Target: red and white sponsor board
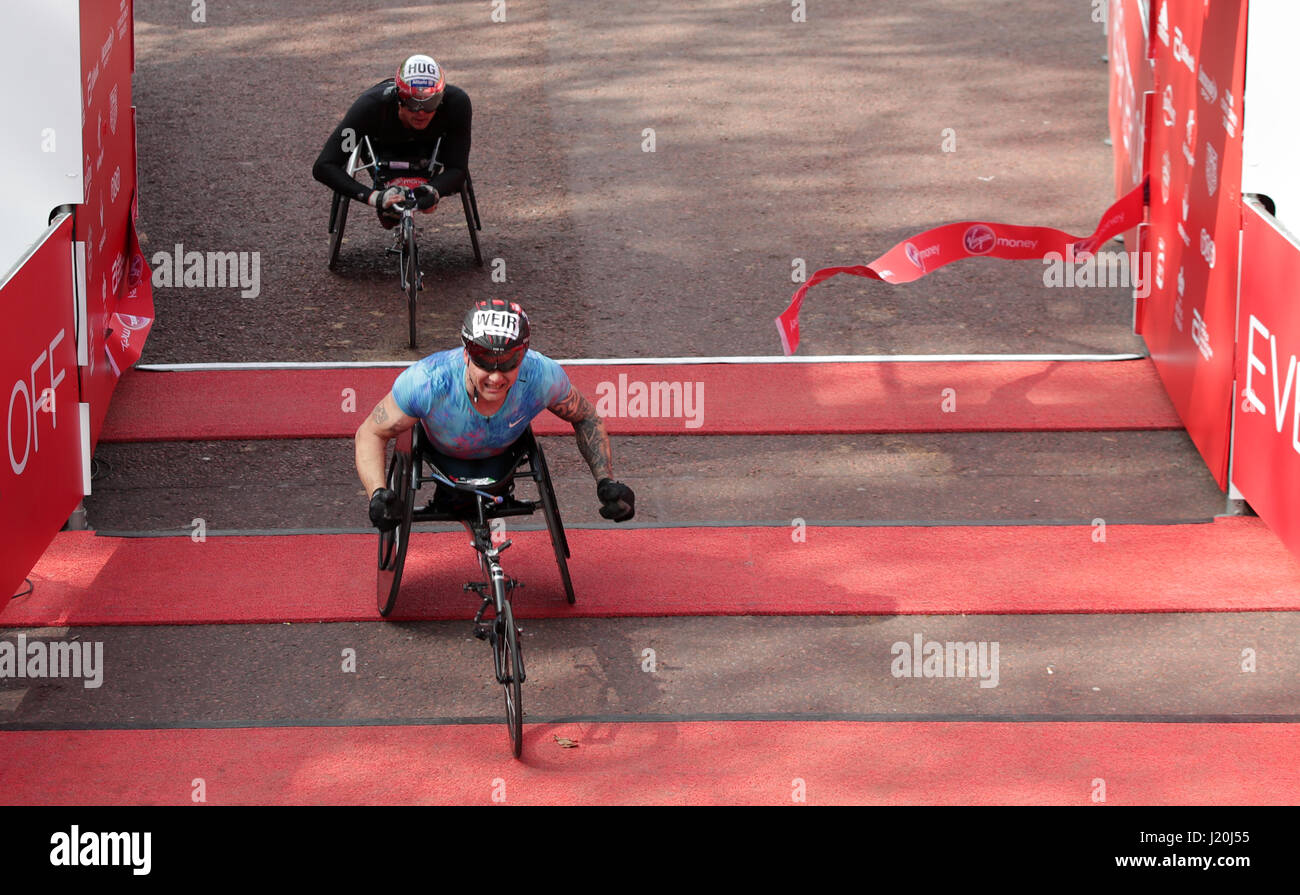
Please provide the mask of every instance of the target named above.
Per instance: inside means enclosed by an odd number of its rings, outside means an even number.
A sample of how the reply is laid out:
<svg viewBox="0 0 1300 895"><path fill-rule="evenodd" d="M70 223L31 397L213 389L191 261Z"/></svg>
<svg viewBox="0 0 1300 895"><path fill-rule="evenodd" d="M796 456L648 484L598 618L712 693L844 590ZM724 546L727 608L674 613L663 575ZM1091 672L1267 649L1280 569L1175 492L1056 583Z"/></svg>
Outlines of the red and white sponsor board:
<svg viewBox="0 0 1300 895"><path fill-rule="evenodd" d="M1238 397L1233 441L1232 483L1269 526L1293 552L1300 555L1300 242L1253 202L1248 202L1243 213L1239 340L1236 369Z"/></svg>
<svg viewBox="0 0 1300 895"><path fill-rule="evenodd" d="M132 211L136 185L135 123L132 104L133 37L131 0L81 0L80 13L85 201L76 214L76 238L83 251L85 338L79 347L82 400L90 405L91 443L95 443L121 368L110 354L110 344L121 340L123 328L117 317L118 303L125 297L133 255L134 240Z"/></svg>
<svg viewBox="0 0 1300 895"><path fill-rule="evenodd" d="M1116 198L1125 195L1141 182L1145 174L1146 113L1145 108L1145 95L1152 90L1153 77L1147 44L1147 0L1110 0L1108 11L1108 55L1110 66L1109 130L1112 142ZM1129 251L1136 249L1136 230L1123 234Z"/></svg>
<svg viewBox="0 0 1300 895"><path fill-rule="evenodd" d="M0 304L6 324L0 328L0 405L6 409L3 428L4 444L0 449L0 608L20 589L23 579L83 496L81 437L73 305L72 218L67 214L58 219L30 257L0 287Z"/></svg>
<svg viewBox="0 0 1300 895"><path fill-rule="evenodd" d="M1190 435L1221 488L1226 488L1235 340L1238 236L1241 216L1241 132L1228 110L1239 116L1245 66L1245 1L1217 0L1212 3L1154 0L1150 44L1153 52L1156 111L1151 126L1150 225L1145 248L1151 252L1151 293L1141 308L1139 326L1162 380Z"/></svg>

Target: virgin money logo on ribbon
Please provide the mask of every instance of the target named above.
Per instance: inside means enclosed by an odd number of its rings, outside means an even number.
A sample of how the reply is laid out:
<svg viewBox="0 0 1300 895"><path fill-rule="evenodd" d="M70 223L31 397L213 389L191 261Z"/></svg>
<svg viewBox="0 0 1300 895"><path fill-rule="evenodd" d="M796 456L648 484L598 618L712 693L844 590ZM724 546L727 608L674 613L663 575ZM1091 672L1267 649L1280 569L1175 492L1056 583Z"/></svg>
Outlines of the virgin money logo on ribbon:
<svg viewBox="0 0 1300 895"><path fill-rule="evenodd" d="M1162 94L1162 107L1164 123L1166 127L1171 127L1175 125L1177 118L1177 110L1174 102L1173 85L1171 84L1166 86Z"/></svg>
<svg viewBox="0 0 1300 895"><path fill-rule="evenodd" d="M1216 151L1211 144L1207 142L1205 148L1205 174L1209 195L1213 196L1217 188L1218 182L1218 156Z"/></svg>
<svg viewBox="0 0 1300 895"><path fill-rule="evenodd" d="M905 243L905 253L908 260L920 270L925 271L925 259L934 255L937 255L940 251L940 246L936 244L923 249L919 249L911 242Z"/></svg>
<svg viewBox="0 0 1300 895"><path fill-rule="evenodd" d="M1161 200L1162 204L1168 204L1171 181L1171 161L1168 152L1165 152L1162 157L1161 178Z"/></svg>
<svg viewBox="0 0 1300 895"><path fill-rule="evenodd" d="M975 224L967 229L963 237L963 244L965 249L969 254L980 255L990 253L996 242L995 232L989 226L982 224Z"/></svg>

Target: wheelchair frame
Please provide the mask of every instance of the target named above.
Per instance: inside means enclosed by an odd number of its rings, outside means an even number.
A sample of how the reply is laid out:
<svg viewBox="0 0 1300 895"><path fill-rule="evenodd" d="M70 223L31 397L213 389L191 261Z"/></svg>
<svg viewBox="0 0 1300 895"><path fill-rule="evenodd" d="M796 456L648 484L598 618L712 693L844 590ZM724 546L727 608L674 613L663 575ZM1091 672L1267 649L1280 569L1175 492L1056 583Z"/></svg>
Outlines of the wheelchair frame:
<svg viewBox="0 0 1300 895"><path fill-rule="evenodd" d="M461 590L475 592L482 602L475 616L473 634L492 645L494 677L504 688L507 725L515 759L522 753L522 684L527 678L511 601L512 590L524 584L506 575L498 557L512 542L494 543L489 523L492 519L516 515L530 515L542 506L568 603L576 602L567 566L569 549L555 500L554 491L542 449L529 426L511 448L515 454L510 471L502 479L454 479L444 476L426 453L427 443L420 423L398 436L385 481L400 497L400 523L393 532L380 532L377 598L380 615L387 616L394 607L400 587L413 521L456 521L464 525L471 535L484 581L466 583ZM437 498L448 485L473 499L473 513L436 509ZM519 500L513 497L513 483L519 475L531 476L538 486L539 501ZM415 510L415 492L427 482L437 482L440 487L426 507ZM495 610L491 619L483 620L488 608ZM426 462L432 471L428 477L422 471Z"/></svg>
<svg viewBox="0 0 1300 895"><path fill-rule="evenodd" d="M351 199L335 191L332 198L328 228L331 237L328 265L329 270L336 270ZM470 174L467 169L464 183L458 192L461 199L476 265L483 268L483 260L477 233L482 230L477 203ZM373 169L379 164L367 137L363 137L362 143L353 149L345 169L349 176L354 176L358 170ZM429 161L430 170L441 167L436 158L438 146L436 146L433 156ZM370 161L361 164L361 153L364 147Z"/></svg>
<svg viewBox="0 0 1300 895"><path fill-rule="evenodd" d="M411 527L416 522L459 522L474 536L486 535L490 543L490 531L475 530L496 518L531 515L541 508L544 514L567 602L572 605L576 601L567 564L571 555L543 450L529 425L515 443L518 454L511 472L490 487L504 490L502 503L489 504L486 498L479 498L484 519L471 518L463 513L440 511L431 502L419 509L415 508L417 490L426 484L439 482L437 477L449 478L431 462L426 452L427 442L421 423L397 436L386 474L386 486L398 495L401 521L395 531L379 533L377 604L381 616L388 616L395 605L400 588ZM522 476L532 478L539 491L539 500L523 500L513 497L513 481ZM434 474L425 476L423 468L427 463Z"/></svg>

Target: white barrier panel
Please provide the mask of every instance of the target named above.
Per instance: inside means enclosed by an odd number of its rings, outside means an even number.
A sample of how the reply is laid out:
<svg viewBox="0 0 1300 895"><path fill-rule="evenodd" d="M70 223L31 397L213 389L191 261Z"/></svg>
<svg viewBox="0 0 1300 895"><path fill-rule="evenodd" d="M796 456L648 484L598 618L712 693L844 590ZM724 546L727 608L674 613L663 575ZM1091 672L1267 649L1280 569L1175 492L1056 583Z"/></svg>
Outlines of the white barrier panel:
<svg viewBox="0 0 1300 895"><path fill-rule="evenodd" d="M0 279L4 278L48 229L51 211L61 205L83 202L81 67L79 33L79 5L77 0L42 0L36 3L7 2L0 4L0 104L0 119L5 122L4 164L0 165L0 193L5 204L0 219Z"/></svg>
<svg viewBox="0 0 1300 895"><path fill-rule="evenodd" d="M1294 0L1250 0L1248 11L1248 31L1245 103L1249 113L1244 123L1242 191L1246 193L1261 193L1272 198L1276 204L1276 219L1293 232L1300 232L1300 167L1296 163L1296 148L1300 141L1300 110L1297 106L1295 92L1300 75L1300 4ZM1230 111L1224 108L1219 110L1227 121ZM1235 109L1237 120L1242 118L1242 109Z"/></svg>

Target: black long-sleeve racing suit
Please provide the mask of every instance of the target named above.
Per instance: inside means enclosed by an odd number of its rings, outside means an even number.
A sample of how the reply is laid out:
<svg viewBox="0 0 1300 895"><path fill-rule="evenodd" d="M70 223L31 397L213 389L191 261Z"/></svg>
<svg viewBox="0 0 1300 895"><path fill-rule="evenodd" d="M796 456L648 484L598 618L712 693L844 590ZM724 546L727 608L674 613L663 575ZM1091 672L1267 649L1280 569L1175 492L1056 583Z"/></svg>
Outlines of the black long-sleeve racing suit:
<svg viewBox="0 0 1300 895"><path fill-rule="evenodd" d="M437 145L437 160L444 168L428 182L443 197L462 188L467 171L471 139L471 103L465 91L453 85L445 85L443 99L426 129L418 130L405 126L398 117L398 104L394 82L390 79L366 90L354 103L327 140L312 169L313 178L336 191L364 203L372 189L347 174L345 168L352 149L368 136L378 158L385 160L421 161L430 159Z"/></svg>

